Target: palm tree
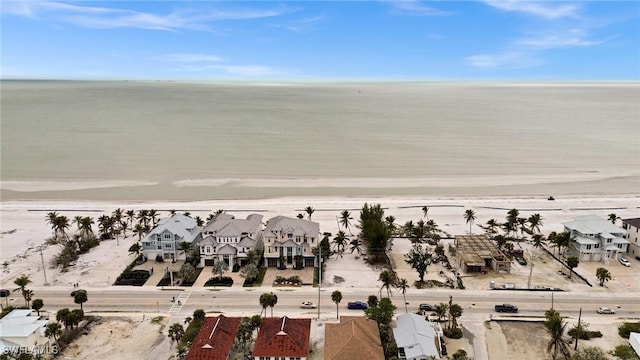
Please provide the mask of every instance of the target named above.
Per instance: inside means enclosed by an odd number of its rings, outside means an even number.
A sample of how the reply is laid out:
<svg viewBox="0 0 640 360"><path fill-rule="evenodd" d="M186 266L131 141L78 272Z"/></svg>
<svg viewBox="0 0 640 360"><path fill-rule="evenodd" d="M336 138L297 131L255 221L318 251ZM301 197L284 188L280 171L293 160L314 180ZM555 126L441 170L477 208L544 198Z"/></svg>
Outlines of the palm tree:
<svg viewBox="0 0 640 360"><path fill-rule="evenodd" d="M30 303L34 294L33 290L27 289L26 289L22 291L22 294L25 300L26 307L28 308L30 307Z"/></svg>
<svg viewBox="0 0 640 360"><path fill-rule="evenodd" d="M423 215L428 221L429 219L428 220L428 215L429 207L428 206L423 206L422 209Z"/></svg>
<svg viewBox="0 0 640 360"><path fill-rule="evenodd" d="M462 316L463 311L462 307L458 304L450 304L449 307L449 314L451 322L451 324L450 328L454 328L453 329L457 328L457 319Z"/></svg>
<svg viewBox="0 0 640 360"><path fill-rule="evenodd" d="M308 206L304 209L305 211L308 215L308 220L312 220L311 219L312 214L316 211L310 206Z"/></svg>
<svg viewBox="0 0 640 360"><path fill-rule="evenodd" d="M379 274L379 278L378 280L382 282L382 285L380 289L386 288L388 296L389 298L390 296L390 287L394 285L395 281L394 275L391 271L385 270Z"/></svg>
<svg viewBox="0 0 640 360"><path fill-rule="evenodd" d="M379 301L378 300L377 296L373 295L369 295L367 301L368 306L371 307L375 307L377 306Z"/></svg>
<svg viewBox="0 0 640 360"><path fill-rule="evenodd" d="M52 229L53 233L54 231L54 236L56 236L56 227L55 225L58 214L56 211L52 211L54 212L49 212L46 217L46 222L51 225Z"/></svg>
<svg viewBox="0 0 640 360"><path fill-rule="evenodd" d="M565 250L570 247L572 243L576 240L575 236L571 234L572 233L568 231L564 231L556 235L555 240L555 246L558 247L559 256L563 255L562 249L564 248Z"/></svg>
<svg viewBox="0 0 640 360"><path fill-rule="evenodd" d="M332 294L331 297L332 301L336 304L336 319L339 319L339 303L341 302L342 298L342 294L339 290L335 290Z"/></svg>
<svg viewBox="0 0 640 360"><path fill-rule="evenodd" d="M135 219L135 210L128 210L127 212L126 210L126 214L129 226L130 229L133 230L133 222Z"/></svg>
<svg viewBox="0 0 640 360"><path fill-rule="evenodd" d="M72 219L72 223L75 223L77 227L77 230L80 230L80 222L83 217L81 216L75 216L73 220Z"/></svg>
<svg viewBox="0 0 640 360"><path fill-rule="evenodd" d="M395 222L396 218L392 215L390 215L385 217L385 223L391 234L394 235L397 233L397 226Z"/></svg>
<svg viewBox="0 0 640 360"><path fill-rule="evenodd" d="M28 276L23 274L18 278L15 281L14 279L14 284L15 284L20 287L19 288L21 292L24 292L27 285L32 282L29 278Z"/></svg>
<svg viewBox="0 0 640 360"><path fill-rule="evenodd" d="M409 220L403 225L402 230L404 233L406 237L412 237L413 235L415 226L412 220Z"/></svg>
<svg viewBox="0 0 640 360"><path fill-rule="evenodd" d="M229 267L227 263L224 261L220 261L220 260L215 262L212 270L214 274L218 274L219 275L219 279L222 280L222 277L225 272L228 271Z"/></svg>
<svg viewBox="0 0 640 360"><path fill-rule="evenodd" d="M597 268L596 273L596 277L599 279L601 288L603 286L604 286L605 281L611 280L611 273L605 268L599 267L601 268Z"/></svg>
<svg viewBox="0 0 640 360"><path fill-rule="evenodd" d="M438 315L438 322L441 322L442 320L446 315L448 311L448 304L444 303L440 303L434 307L434 313L437 317Z"/></svg>
<svg viewBox="0 0 640 360"><path fill-rule="evenodd" d="M405 313L408 313L408 310L406 298L406 290L410 287L408 282L407 279L406 279L403 278L399 280L396 286L401 292L402 292L405 305Z"/></svg>
<svg viewBox="0 0 640 360"><path fill-rule="evenodd" d="M544 243L544 237L540 234L534 234L532 237L533 243L533 247L535 248L539 248L543 247Z"/></svg>
<svg viewBox="0 0 640 360"><path fill-rule="evenodd" d="M263 293L259 298L259 302L262 308L261 314L264 312L266 318L266 308L269 307L270 302L270 298L272 293Z"/></svg>
<svg viewBox="0 0 640 360"><path fill-rule="evenodd" d="M181 323L175 323L170 326L170 327L168 331L168 335L172 340L176 341L177 346L184 335L184 329Z"/></svg>
<svg viewBox="0 0 640 360"><path fill-rule="evenodd" d="M65 216L61 215L56 218L54 223L55 229L55 233L61 235L63 239L64 238L68 238L66 231L69 227L70 226L68 218Z"/></svg>
<svg viewBox="0 0 640 360"><path fill-rule="evenodd" d="M540 228L543 224L543 220L542 216L538 213L534 213L536 214L531 215L527 220L529 224L529 228L532 233L540 233Z"/></svg>
<svg viewBox="0 0 640 360"><path fill-rule="evenodd" d="M354 251L357 251L358 255L362 253L361 245L362 247L362 241L357 237L355 238L353 238L350 242L350 252L353 254Z"/></svg>
<svg viewBox="0 0 640 360"><path fill-rule="evenodd" d="M413 229L413 240L416 242L420 242L426 237L429 232L426 224L423 220L419 220Z"/></svg>
<svg viewBox="0 0 640 360"><path fill-rule="evenodd" d="M569 347L564 335L566 327L566 324L561 316L556 312L552 312L544 323L546 332L550 335L550 339L547 345L546 349L549 354L551 354L553 360L557 359L558 353L561 353L565 359L570 359Z"/></svg>
<svg viewBox="0 0 640 360"><path fill-rule="evenodd" d="M336 235L333 240L334 242L334 246L338 255L342 258L343 252L344 254L346 243L347 245L347 237L344 231L340 230Z"/></svg>
<svg viewBox="0 0 640 360"><path fill-rule="evenodd" d="M39 298L32 300L31 308L37 311L38 316L40 316L40 310L43 308L44 304L43 300Z"/></svg>
<svg viewBox="0 0 640 360"><path fill-rule="evenodd" d="M155 227L159 216L160 215L158 211L154 209L150 209L147 213L148 217L151 221L152 222L152 226Z"/></svg>
<svg viewBox="0 0 640 360"><path fill-rule="evenodd" d="M141 241L143 236L145 233L145 229L143 225L139 223L137 223L134 228L133 231L134 234L138 235L139 239L139 241Z"/></svg>
<svg viewBox="0 0 640 360"><path fill-rule="evenodd" d="M78 304L81 306L81 310L83 310L83 303L87 302L88 301L87 292L85 291L77 291L74 297L74 303Z"/></svg>
<svg viewBox="0 0 640 360"><path fill-rule="evenodd" d="M82 217L79 222L79 229L84 236L86 236L93 233L92 225L94 224L94 220L92 217L86 216L87 217Z"/></svg>
<svg viewBox="0 0 640 360"><path fill-rule="evenodd" d="M610 213L608 216L608 220L612 222L611 223L615 225L616 221L621 218L619 217L614 213Z"/></svg>
<svg viewBox="0 0 640 360"><path fill-rule="evenodd" d="M62 328L59 322L51 322L51 323L46 324L45 335L49 339L53 337L55 341L62 333Z"/></svg>
<svg viewBox="0 0 640 360"><path fill-rule="evenodd" d="M474 210L470 209L467 209L465 212L464 217L466 221L469 225L469 233L471 236L472 232L472 227L474 220L475 222L476 216Z"/></svg>
<svg viewBox="0 0 640 360"><path fill-rule="evenodd" d="M489 220L488 220L485 227L484 228L491 239L497 232L497 228L501 226L500 225L496 219L491 219Z"/></svg>
<svg viewBox="0 0 640 360"><path fill-rule="evenodd" d="M339 224L341 225L351 233L350 228L352 217L351 218L351 213L347 210L343 210L340 215Z"/></svg>

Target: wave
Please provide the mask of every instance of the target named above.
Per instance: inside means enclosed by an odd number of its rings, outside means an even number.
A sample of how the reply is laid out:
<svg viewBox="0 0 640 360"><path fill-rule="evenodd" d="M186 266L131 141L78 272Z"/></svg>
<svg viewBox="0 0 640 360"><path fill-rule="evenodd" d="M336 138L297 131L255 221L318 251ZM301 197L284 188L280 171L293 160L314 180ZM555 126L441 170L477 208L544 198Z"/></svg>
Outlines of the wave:
<svg viewBox="0 0 640 360"><path fill-rule="evenodd" d="M4 181L0 182L0 189L5 190L21 192L64 191L82 190L108 188L128 187L151 186L159 184L155 182L139 181L117 180L113 180L111 181L72 181L68 182L56 181Z"/></svg>

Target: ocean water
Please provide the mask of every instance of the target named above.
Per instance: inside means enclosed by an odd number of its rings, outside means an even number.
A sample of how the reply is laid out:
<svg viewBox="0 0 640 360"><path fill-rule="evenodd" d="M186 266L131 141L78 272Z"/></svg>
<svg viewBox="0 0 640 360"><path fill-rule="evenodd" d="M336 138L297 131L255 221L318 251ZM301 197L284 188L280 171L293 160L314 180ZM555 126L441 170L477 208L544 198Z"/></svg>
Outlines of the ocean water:
<svg viewBox="0 0 640 360"><path fill-rule="evenodd" d="M17 81L1 81L1 199L125 199L174 200L254 198L294 195L447 195L640 194L640 85L636 83L553 83L549 84L513 83L284 83L268 84L234 83Z"/></svg>

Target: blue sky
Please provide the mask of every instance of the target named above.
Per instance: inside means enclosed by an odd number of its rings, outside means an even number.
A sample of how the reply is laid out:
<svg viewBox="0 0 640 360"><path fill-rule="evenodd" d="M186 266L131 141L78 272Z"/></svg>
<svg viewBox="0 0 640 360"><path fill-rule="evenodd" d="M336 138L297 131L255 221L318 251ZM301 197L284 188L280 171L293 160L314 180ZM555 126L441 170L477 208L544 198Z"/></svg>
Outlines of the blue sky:
<svg viewBox="0 0 640 360"><path fill-rule="evenodd" d="M541 81L640 80L640 1L586 1L576 2L497 0L475 1L248 1L137 1L29 1L3 0L0 5L2 38L0 71L3 78L210 80L301 80L536 80Z"/></svg>

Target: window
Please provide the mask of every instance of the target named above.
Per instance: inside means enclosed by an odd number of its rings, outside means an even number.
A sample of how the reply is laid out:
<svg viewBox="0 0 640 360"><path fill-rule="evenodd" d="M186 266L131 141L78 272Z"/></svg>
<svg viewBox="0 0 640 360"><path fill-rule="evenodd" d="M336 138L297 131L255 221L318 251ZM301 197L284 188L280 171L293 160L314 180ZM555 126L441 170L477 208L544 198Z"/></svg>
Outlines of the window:
<svg viewBox="0 0 640 360"><path fill-rule="evenodd" d="M159 243L158 242L157 249L160 250L162 249L162 245Z"/></svg>
<svg viewBox="0 0 640 360"><path fill-rule="evenodd" d="M600 244L595 244L594 248L597 249L600 247Z"/></svg>
<svg viewBox="0 0 640 360"><path fill-rule="evenodd" d="M296 242L299 243L301 242L301 237L300 236L296 236Z"/></svg>
<svg viewBox="0 0 640 360"><path fill-rule="evenodd" d="M294 238L293 237L293 234L287 234L287 238L290 239Z"/></svg>
<svg viewBox="0 0 640 360"><path fill-rule="evenodd" d="M164 245L165 249L171 249L172 247L172 243L165 243Z"/></svg>
<svg viewBox="0 0 640 360"><path fill-rule="evenodd" d="M606 241L608 244L612 242L612 239L607 239L607 241Z"/></svg>
<svg viewBox="0 0 640 360"><path fill-rule="evenodd" d="M210 253L211 251L211 249L208 245L206 248L206 253Z"/></svg>
<svg viewBox="0 0 640 360"><path fill-rule="evenodd" d="M151 243L149 242L143 242L143 246L148 247L152 246L151 245Z"/></svg>
<svg viewBox="0 0 640 360"><path fill-rule="evenodd" d="M591 250L592 245L591 244L587 244L589 245L586 245L586 250Z"/></svg>
<svg viewBox="0 0 640 360"><path fill-rule="evenodd" d="M171 234L169 233L165 233L164 235L164 239L167 240L171 240Z"/></svg>

